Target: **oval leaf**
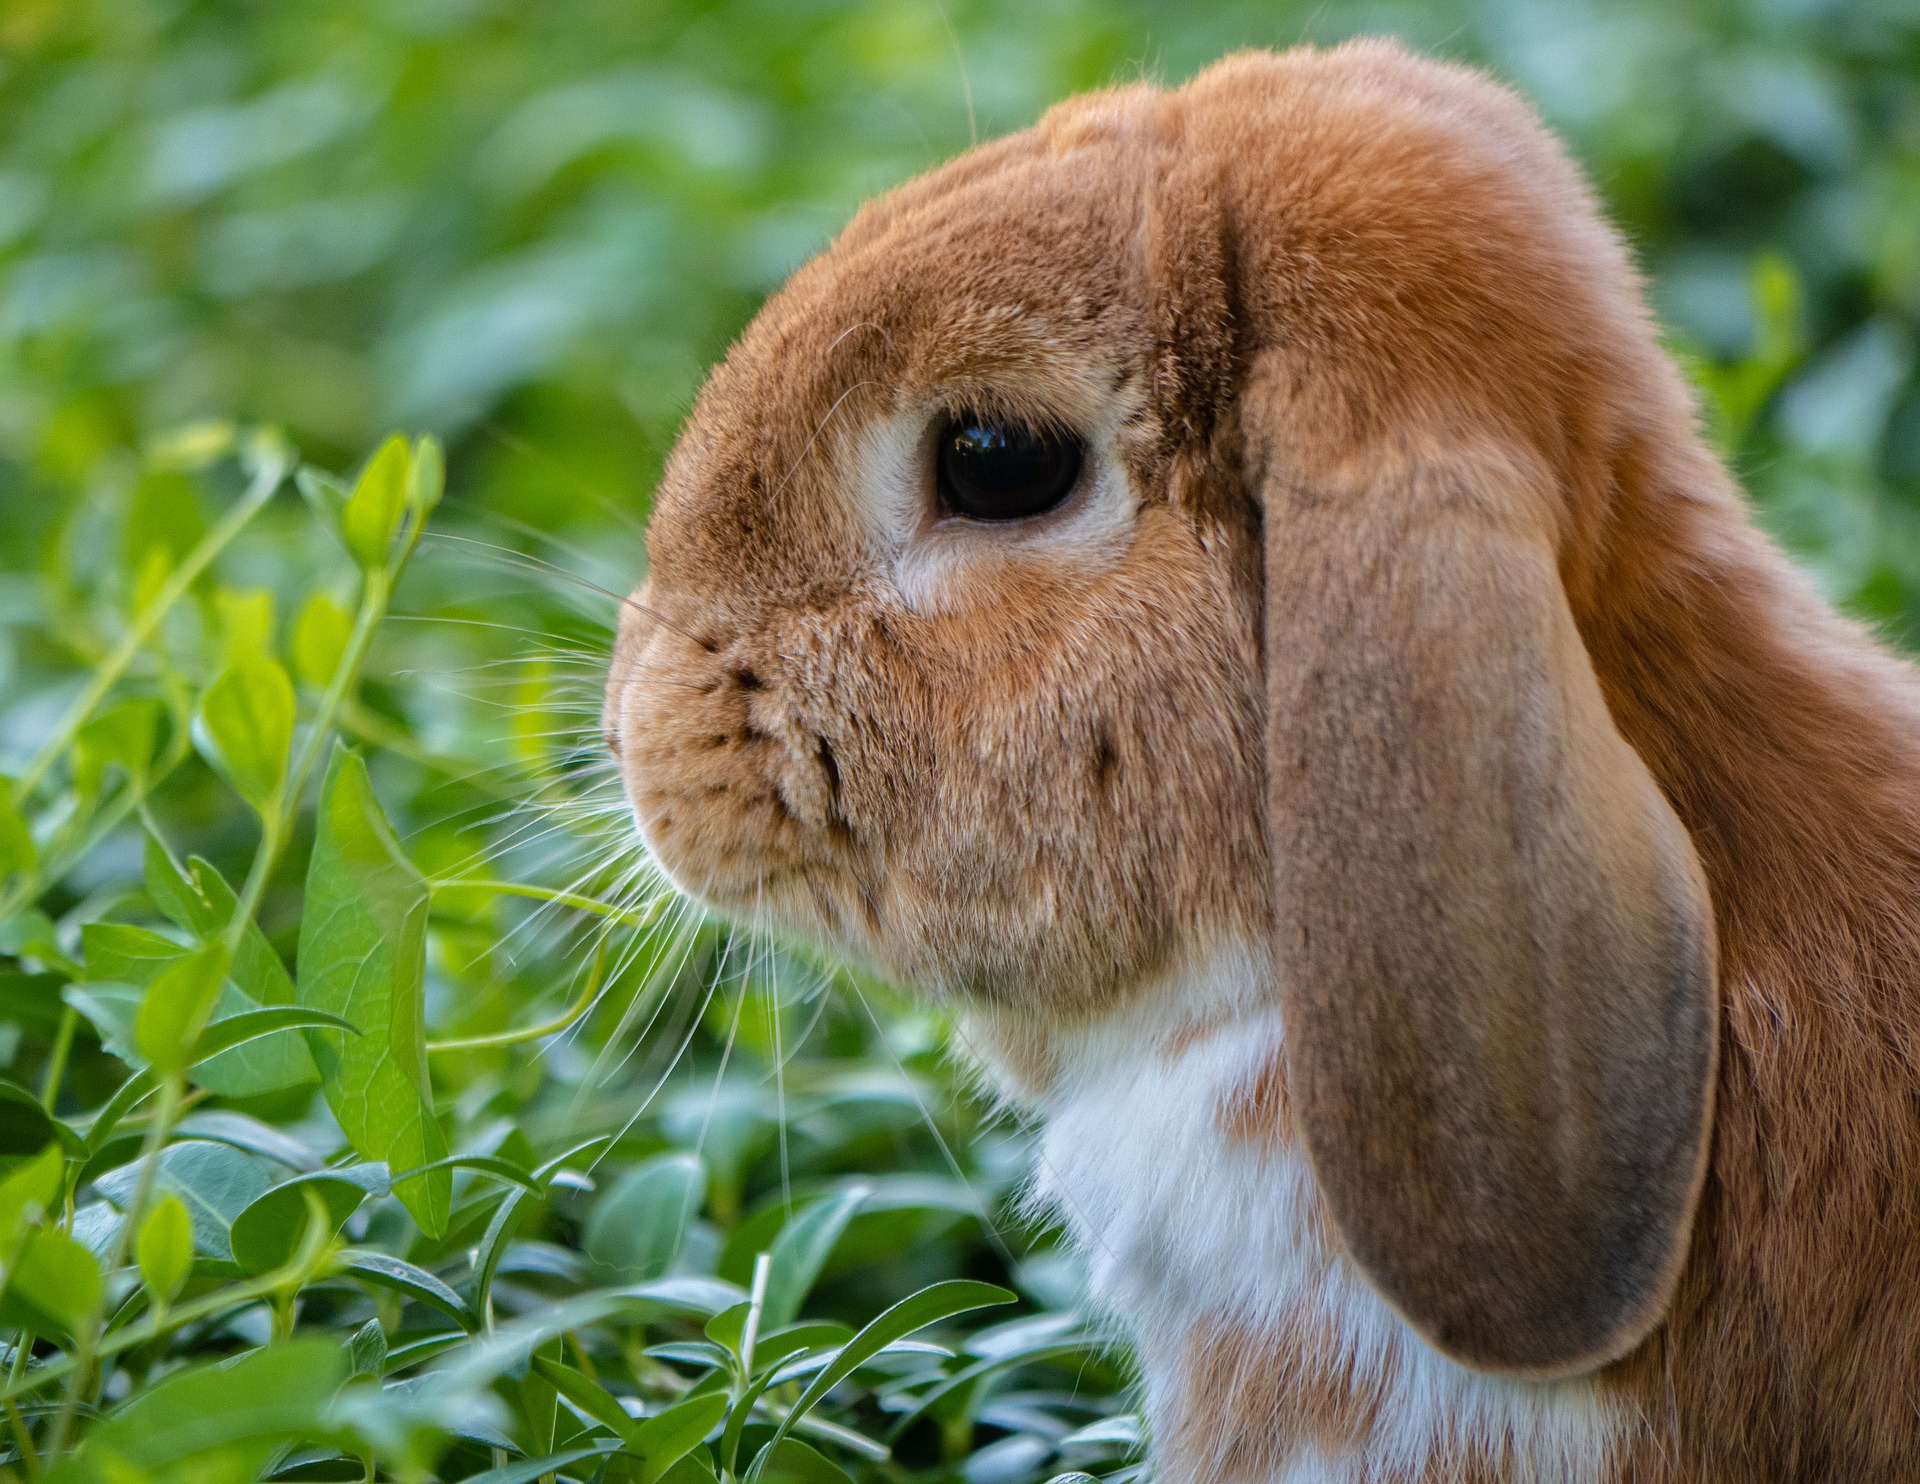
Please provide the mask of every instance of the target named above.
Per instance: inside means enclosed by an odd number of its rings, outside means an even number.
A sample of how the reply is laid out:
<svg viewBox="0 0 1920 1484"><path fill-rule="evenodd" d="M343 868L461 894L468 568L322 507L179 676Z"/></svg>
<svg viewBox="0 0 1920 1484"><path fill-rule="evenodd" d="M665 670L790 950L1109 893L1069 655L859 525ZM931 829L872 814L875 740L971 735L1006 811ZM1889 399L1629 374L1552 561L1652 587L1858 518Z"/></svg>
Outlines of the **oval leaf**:
<svg viewBox="0 0 1920 1484"><path fill-rule="evenodd" d="M137 1243L137 1261L142 1278L156 1305L165 1305L177 1295L191 1271L194 1249L192 1226L186 1207L176 1195L165 1194L155 1203L142 1224Z"/></svg>
<svg viewBox="0 0 1920 1484"><path fill-rule="evenodd" d="M371 569L383 566L404 512L409 463L407 445L399 435L391 436L365 466L341 513L341 532L350 553L362 568Z"/></svg>
<svg viewBox="0 0 1920 1484"><path fill-rule="evenodd" d="M678 1256L688 1230L706 1195L706 1171L698 1155L674 1152L646 1161L626 1173L595 1206L585 1228L586 1252L624 1282L638 1282L666 1275Z"/></svg>
<svg viewBox="0 0 1920 1484"><path fill-rule="evenodd" d="M365 1159L400 1170L436 1164L449 1153L431 1107L424 1041L423 1009L428 890L404 854L373 794L363 761L338 747L323 787L298 951L298 1001L304 1006L339 1016L359 1030L357 1037L324 1030L306 1033L328 1103L353 1147ZM397 1181L394 1192L429 1236L444 1232L451 1204L451 1173L441 1166Z"/></svg>
<svg viewBox="0 0 1920 1484"><path fill-rule="evenodd" d="M135 1047L151 1066L161 1073L183 1070L192 1060L193 1050L208 1022L224 982L227 955L215 945L184 956L154 979L142 1001L135 1021Z"/></svg>
<svg viewBox="0 0 1920 1484"><path fill-rule="evenodd" d="M229 1234L234 1260L245 1274L262 1274L286 1264L297 1250L311 1220L306 1194L309 1190L320 1197L331 1223L329 1235L337 1233L368 1195L385 1195L389 1185L383 1165L365 1165L297 1176L261 1194L234 1218Z"/></svg>
<svg viewBox="0 0 1920 1484"><path fill-rule="evenodd" d="M248 803L261 812L271 803L286 773L297 715L293 686L284 669L272 659L254 655L230 667L211 685L202 700L197 718L196 739L202 751Z"/></svg>

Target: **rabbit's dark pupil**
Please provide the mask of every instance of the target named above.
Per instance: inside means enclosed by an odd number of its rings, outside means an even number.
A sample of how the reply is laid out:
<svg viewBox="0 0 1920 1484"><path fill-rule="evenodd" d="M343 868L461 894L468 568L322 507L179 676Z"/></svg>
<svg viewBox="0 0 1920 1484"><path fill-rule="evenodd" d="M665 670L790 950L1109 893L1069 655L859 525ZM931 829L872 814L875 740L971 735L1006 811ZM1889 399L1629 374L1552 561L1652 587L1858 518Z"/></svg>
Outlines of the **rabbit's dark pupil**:
<svg viewBox="0 0 1920 1484"><path fill-rule="evenodd" d="M946 511L975 520L1006 521L1038 515L1059 505L1075 487L1083 461L1083 447L1079 439L1058 431L1029 429L1018 424L971 416L949 418L941 433L936 451L936 486Z"/></svg>

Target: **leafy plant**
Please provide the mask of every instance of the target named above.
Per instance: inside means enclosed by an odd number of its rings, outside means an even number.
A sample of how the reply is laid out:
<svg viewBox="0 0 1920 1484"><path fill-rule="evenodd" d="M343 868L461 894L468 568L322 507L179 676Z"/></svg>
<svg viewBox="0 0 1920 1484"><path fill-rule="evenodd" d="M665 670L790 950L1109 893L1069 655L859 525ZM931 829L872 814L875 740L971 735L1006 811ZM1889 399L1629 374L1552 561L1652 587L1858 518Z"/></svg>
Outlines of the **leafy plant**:
<svg viewBox="0 0 1920 1484"><path fill-rule="evenodd" d="M122 550L66 574L65 630L39 629L46 652L95 655L4 794L13 843L4 889L5 1012L36 1028L34 1084L1 1081L0 1292L6 1468L65 1481L427 1478L628 1483L1039 1476L1060 1455L1129 1457L1084 1427L1115 1412L1124 1375L1071 1312L968 1330L1000 1306L1058 1291L1006 1244L1035 1240L1000 1204L1013 1168L958 1165L975 1114L946 1079L937 1022L872 1002L885 993L688 915L593 801L611 785L563 744L508 720L489 759L436 753L392 705L379 655L443 492L438 445L390 438L350 483L299 461L278 436L224 429L176 434L128 478L147 511ZM251 556L291 538L315 555L293 598L232 584ZM581 969L563 1012L507 1024L526 980ZM512 691L571 726L538 653ZM465 819L448 791L506 805L490 819ZM566 836L555 850L522 852L529 826ZM885 1143L897 1174L858 1178ZM1006 1389L1053 1375L1054 1392Z"/></svg>

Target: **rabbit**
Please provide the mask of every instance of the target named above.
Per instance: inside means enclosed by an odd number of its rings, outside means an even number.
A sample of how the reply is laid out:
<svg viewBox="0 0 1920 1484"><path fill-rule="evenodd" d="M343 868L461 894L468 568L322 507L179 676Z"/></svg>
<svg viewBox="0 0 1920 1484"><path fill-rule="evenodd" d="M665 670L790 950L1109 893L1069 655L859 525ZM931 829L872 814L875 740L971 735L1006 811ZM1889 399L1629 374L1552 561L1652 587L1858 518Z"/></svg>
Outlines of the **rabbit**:
<svg viewBox="0 0 1920 1484"><path fill-rule="evenodd" d="M1920 1476L1920 693L1913 670L1832 609L1755 526L1655 328L1627 253L1568 156L1522 101L1480 73L1367 41L1225 58L1177 89L1141 83L1085 95L872 201L768 302L705 385L664 471L650 522L648 576L621 619L604 717L641 838L674 883L715 910L772 922L950 1006L959 1038L1038 1125L1036 1189L1087 1256L1092 1294L1137 1343L1157 1476L1167 1484L1860 1483Z"/></svg>

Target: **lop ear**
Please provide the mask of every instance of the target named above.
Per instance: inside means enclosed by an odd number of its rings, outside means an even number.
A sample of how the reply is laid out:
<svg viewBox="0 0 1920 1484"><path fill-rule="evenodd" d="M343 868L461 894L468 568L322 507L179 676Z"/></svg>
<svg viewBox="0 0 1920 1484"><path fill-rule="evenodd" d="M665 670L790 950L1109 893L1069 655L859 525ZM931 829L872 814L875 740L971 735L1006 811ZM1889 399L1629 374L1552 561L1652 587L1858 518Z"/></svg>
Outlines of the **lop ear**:
<svg viewBox="0 0 1920 1484"><path fill-rule="evenodd" d="M1476 1368L1543 1375L1579 1372L1623 1355L1659 1322L1684 1257L1705 1163L1716 1056L1715 946L1707 889L1689 839L1638 756L1614 728L1559 579L1541 488L1496 463L1398 458L1306 486L1273 477L1264 481L1271 836L1277 935L1294 1111L1333 1217L1354 1259L1407 1321L1445 1354Z"/></svg>

